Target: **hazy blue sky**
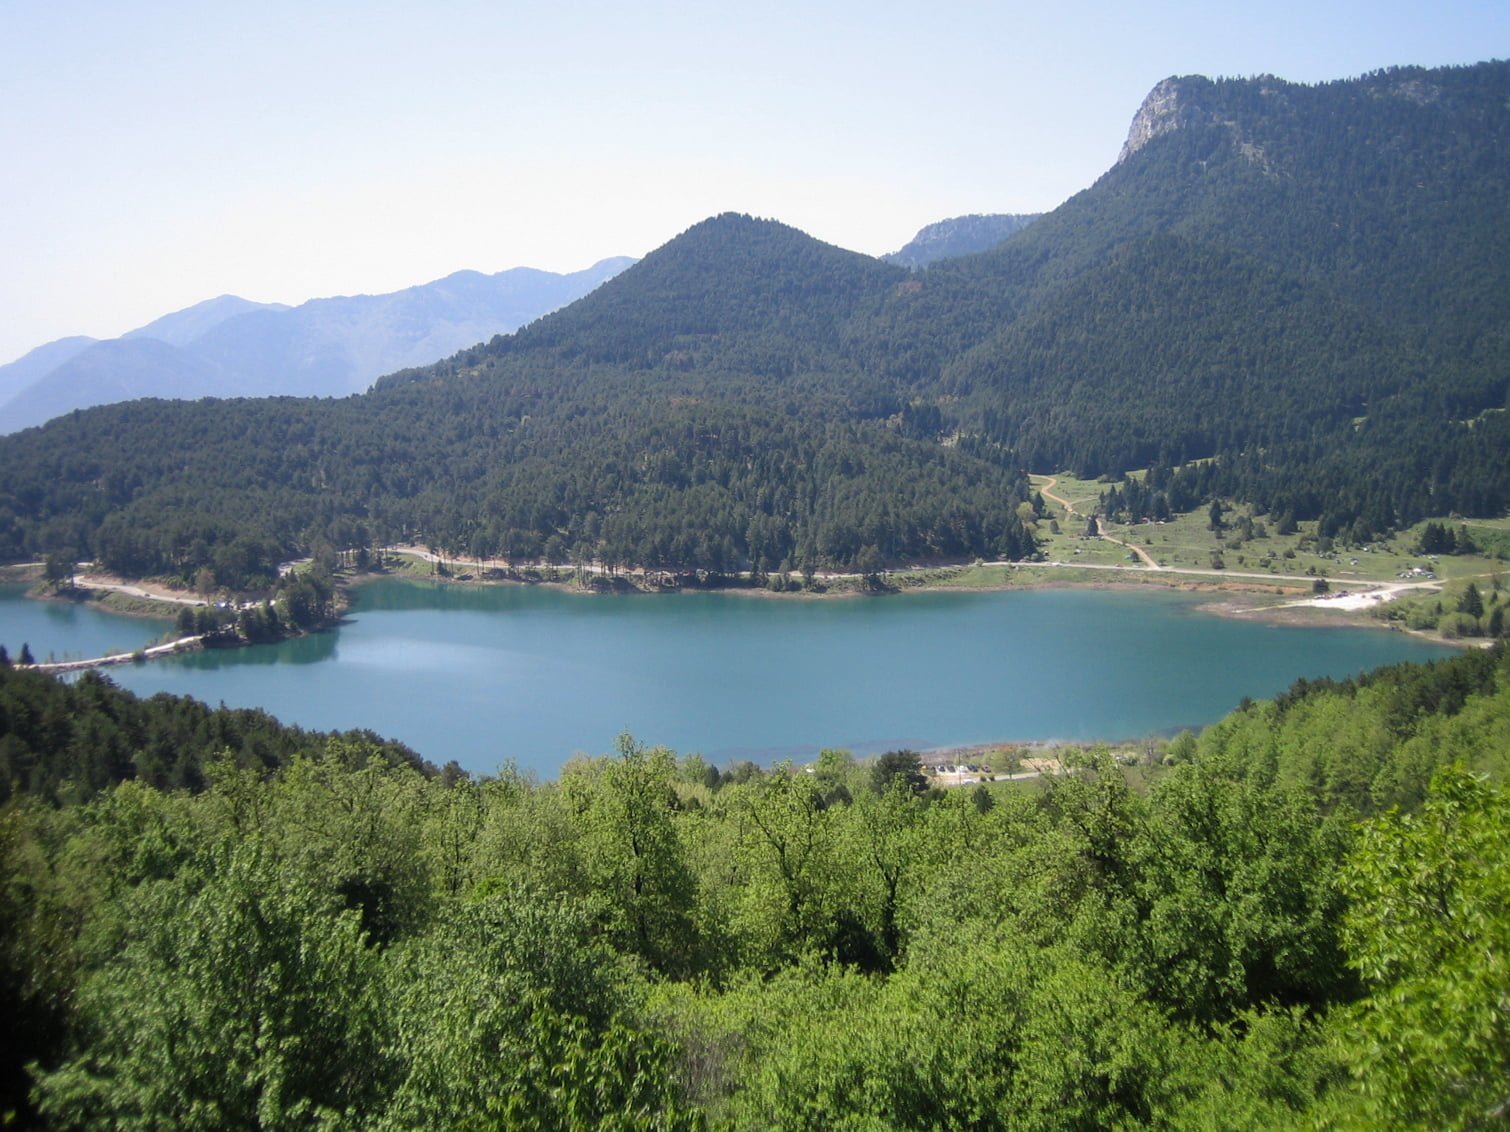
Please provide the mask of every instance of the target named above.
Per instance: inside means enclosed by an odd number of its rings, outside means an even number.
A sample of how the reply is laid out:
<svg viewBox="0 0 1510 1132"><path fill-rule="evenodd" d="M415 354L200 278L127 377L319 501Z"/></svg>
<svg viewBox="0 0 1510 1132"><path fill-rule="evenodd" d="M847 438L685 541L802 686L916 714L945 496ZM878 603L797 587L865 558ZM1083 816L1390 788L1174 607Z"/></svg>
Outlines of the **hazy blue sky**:
<svg viewBox="0 0 1510 1132"><path fill-rule="evenodd" d="M780 219L834 244L878 255L899 247L925 222L971 212L1048 210L1091 183L1113 163L1131 118L1150 86L1170 74L1273 75L1302 82L1347 77L1387 65L1464 63L1510 55L1510 0L1465 2L1073 3L842 2L775 3L317 2L246 4L0 0L0 362L63 334L115 335L167 312L228 291L264 302L396 289L465 268L576 270L608 255L642 255L709 214L732 209Z"/></svg>

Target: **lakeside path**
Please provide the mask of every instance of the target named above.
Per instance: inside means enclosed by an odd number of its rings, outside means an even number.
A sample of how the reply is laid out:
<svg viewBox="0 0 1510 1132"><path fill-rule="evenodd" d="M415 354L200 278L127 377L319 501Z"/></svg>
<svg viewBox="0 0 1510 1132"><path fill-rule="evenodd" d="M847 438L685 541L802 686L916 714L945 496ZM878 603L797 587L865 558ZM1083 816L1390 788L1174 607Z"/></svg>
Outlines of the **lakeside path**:
<svg viewBox="0 0 1510 1132"><path fill-rule="evenodd" d="M75 588L87 590L100 590L125 594L131 596L159 602L192 606L204 606L209 603L199 596L187 594L164 587L143 582L127 582L113 576L82 573L75 576Z"/></svg>
<svg viewBox="0 0 1510 1132"><path fill-rule="evenodd" d="M78 671L98 667L130 663L183 652L196 651L204 646L204 638L201 634L179 638L170 642L133 651L92 658L35 664L28 666L18 666L45 673L60 673Z"/></svg>
<svg viewBox="0 0 1510 1132"><path fill-rule="evenodd" d="M1311 575L1164 566L1159 565L1142 546L1103 534L1096 537L1123 547L1139 557L1137 566L1052 560L1043 562L996 560L984 562L984 566L1020 570L1043 566L1104 574L1111 578L1150 574L1196 578L1216 583L1237 581L1312 585L1316 579ZM1440 582L1414 583L1356 583L1360 587L1317 597L1293 600L1269 608L1310 606L1354 611L1366 605L1348 603L1346 599L1366 598L1366 604L1379 604L1413 588L1440 589ZM383 551L409 557L433 564L476 567L480 570L506 570L512 568L507 560L450 556L417 545L389 545ZM557 568L565 574L580 569L589 574L603 576L636 574L634 567L613 571L596 562ZM1065 508L1069 514L1084 517L1069 501L1051 491L1055 477L1033 476L1047 481L1047 485L1037 485L1045 497ZM815 576L826 581L855 580L863 575L819 570ZM928 567L907 567L888 572L898 574Z"/></svg>
<svg viewBox="0 0 1510 1132"><path fill-rule="evenodd" d="M997 560L983 565L1020 570L1039 565L1118 576L1141 575L1179 576L1208 581L1286 582L1304 586L1314 584L1314 576L1192 567L1160 566L1144 546L1106 534L1097 536L1138 556L1138 565L1052 561L1037 563ZM1440 581L1393 583L1340 583L1349 587L1326 594L1290 600L1267 608L1318 608L1350 613L1373 607L1415 590L1441 590ZM164 604L198 607L210 604L200 596L149 582L124 580L111 575L80 572L74 582L79 589L117 593ZM481 570L509 570L512 564L500 558L455 557L413 544L387 546L383 550L434 564L475 567ZM1029 478L1045 498L1064 508L1066 514L1088 519L1088 515L1055 490L1058 477L1034 474ZM597 563L583 563L560 570L581 570L588 574L602 576L636 573L633 569L615 571ZM855 580L862 575L835 571L819 571L816 576L828 581ZM121 663L113 658L95 658L84 665Z"/></svg>

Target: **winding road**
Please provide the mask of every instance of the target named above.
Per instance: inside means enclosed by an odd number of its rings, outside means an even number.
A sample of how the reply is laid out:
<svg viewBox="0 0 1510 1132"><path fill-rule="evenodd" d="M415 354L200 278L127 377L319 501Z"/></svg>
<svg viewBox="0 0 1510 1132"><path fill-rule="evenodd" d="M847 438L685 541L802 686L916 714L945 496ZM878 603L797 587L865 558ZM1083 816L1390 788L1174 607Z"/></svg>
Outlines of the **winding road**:
<svg viewBox="0 0 1510 1132"><path fill-rule="evenodd" d="M160 587L149 588L140 584L124 582L110 577L78 573L75 578L75 586L81 589L111 591L160 602L193 606L202 606L208 604L206 600L196 595L190 595Z"/></svg>
<svg viewBox="0 0 1510 1132"><path fill-rule="evenodd" d="M1100 532L1099 537L1104 540L1123 547L1136 555L1146 568L1154 570L1162 569L1149 553L1141 546ZM1057 478L1052 476L1030 476L1030 480L1036 478L1041 478L1048 481L1037 489L1047 498L1063 507L1068 514L1089 518L1080 514L1069 500L1053 492L1052 488L1057 484Z"/></svg>

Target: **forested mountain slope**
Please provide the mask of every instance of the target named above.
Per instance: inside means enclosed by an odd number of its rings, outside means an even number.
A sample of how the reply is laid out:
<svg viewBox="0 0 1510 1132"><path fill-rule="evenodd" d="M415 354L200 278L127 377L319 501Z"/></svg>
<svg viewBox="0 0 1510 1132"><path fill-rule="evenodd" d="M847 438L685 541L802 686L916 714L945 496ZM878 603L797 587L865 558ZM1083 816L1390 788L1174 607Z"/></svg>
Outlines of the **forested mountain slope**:
<svg viewBox="0 0 1510 1132"><path fill-rule="evenodd" d="M1358 489L1361 475L1386 481L1398 520L1417 518L1426 509L1500 510L1508 500L1505 474L1478 461L1488 437L1504 445L1510 329L1510 225L1503 223L1510 184L1510 66L1496 63L1446 70L1400 69L1310 88L1275 80L1175 79L1160 85L1136 118L1124 158L1092 187L989 254L939 264L920 277L923 293L889 300L885 352L873 360L924 391L940 380L945 394L970 393L961 416L1038 467L1068 466L1090 476L1147 464L1165 436L1172 457L1237 454L1263 442L1278 483L1319 459L1330 461L1325 478L1340 489ZM1472 463L1489 483L1458 490L1449 476L1428 476L1412 499L1423 447L1429 462ZM999 312L970 326L947 314L986 291ZM1465 424L1488 412L1485 436L1471 437ZM1319 422L1295 405L1318 393ZM1191 445L1183 442L1191 431L1222 432ZM1244 392L1235 400L1213 395L1220 386ZM1269 276L1261 294L1252 293L1259 273ZM1060 420L1040 431L1044 413Z"/></svg>
<svg viewBox="0 0 1510 1132"><path fill-rule="evenodd" d="M1510 63L1437 70L1399 69L1309 88L1276 80L1169 79L1139 111L1122 158L1098 183L991 250L913 272L822 244L778 223L727 214L702 222L583 300L517 333L383 380L371 395L333 404L296 401L119 406L0 442L0 556L21 558L64 548L133 571L185 571L208 563L229 581L317 541L422 539L461 553L713 570L845 567L928 557L1030 553L1018 512L1027 468L1094 475L1187 462L1182 495L1239 497L1362 539L1435 513L1500 514L1510 501L1510 242Z"/></svg>

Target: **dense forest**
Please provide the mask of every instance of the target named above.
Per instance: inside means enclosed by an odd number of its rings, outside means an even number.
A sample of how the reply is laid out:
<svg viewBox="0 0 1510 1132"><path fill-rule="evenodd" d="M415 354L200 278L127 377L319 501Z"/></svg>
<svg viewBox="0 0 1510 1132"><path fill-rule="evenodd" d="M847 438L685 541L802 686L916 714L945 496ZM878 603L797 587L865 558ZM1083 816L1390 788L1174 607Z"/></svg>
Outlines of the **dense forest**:
<svg viewBox="0 0 1510 1132"><path fill-rule="evenodd" d="M42 674L0 667L0 729L12 794L0 809L0 985L4 1014L0 1112L37 1127L981 1128L1476 1128L1502 1124L1510 1101L1510 1020L1504 1008L1510 950L1510 658L1502 648L1344 681L1303 683L1164 747L1159 765L1127 768L1091 751L1081 767L1045 780L931 790L909 751L864 763L828 750L809 768L718 768L622 737L617 755L568 763L557 782L439 772L370 736L302 735L254 713L214 711L165 695L142 703L95 676L67 689Z"/></svg>
<svg viewBox="0 0 1510 1132"><path fill-rule="evenodd" d="M825 245L778 223L727 214L701 223L569 308L432 366L388 376L370 394L339 400L136 402L74 414L0 441L0 558L92 557L123 573L191 576L207 567L227 586L264 583L279 560L316 549L418 541L458 555L757 574L947 558L1031 556L1035 544L1022 523L1027 470L1108 477L1157 464L1171 468L1186 497L1238 499L1360 541L1436 515L1500 515L1510 502L1510 232L1503 211L1510 184L1510 63L1432 70L1400 68L1313 87L1275 80L1171 79L1149 137L1088 189L989 251L910 270Z"/></svg>
<svg viewBox="0 0 1510 1132"><path fill-rule="evenodd" d="M129 779L163 790L202 790L207 783L206 764L228 759L239 768L261 772L276 770L298 754L319 757L329 741L342 743L390 763L434 773L411 749L364 731L328 736L285 725L259 709L210 708L189 698L161 694L144 701L122 692L96 670L84 672L71 684L13 668L0 659L0 804L18 793L59 805L86 802L103 789Z"/></svg>

